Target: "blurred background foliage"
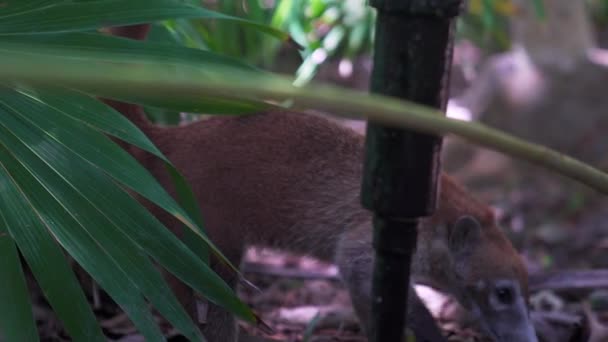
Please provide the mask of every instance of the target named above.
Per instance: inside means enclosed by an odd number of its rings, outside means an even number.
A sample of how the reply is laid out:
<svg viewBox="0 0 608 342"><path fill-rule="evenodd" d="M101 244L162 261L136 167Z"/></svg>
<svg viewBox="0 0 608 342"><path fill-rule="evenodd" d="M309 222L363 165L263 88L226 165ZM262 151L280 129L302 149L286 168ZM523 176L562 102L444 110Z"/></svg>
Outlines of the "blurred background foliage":
<svg viewBox="0 0 608 342"><path fill-rule="evenodd" d="M374 9L368 6L365 0L203 0L204 7L223 13L266 24L289 33L291 40L285 43L256 31L221 20L170 20L157 24L151 39L162 41L170 40L183 45L204 49L239 58L253 64L268 67L275 65L282 49L296 46L302 59L296 74L298 83L305 83L313 77L319 65L332 57L351 59L359 55L371 52L373 40L375 16ZM457 30L458 38L471 40L486 50L507 50L511 44L508 29L508 18L517 14L517 9L511 0L471 0L466 3L462 16L459 18ZM598 22L604 22L608 17L608 0L588 0ZM542 18L542 0L532 0L536 5L539 18Z"/></svg>
<svg viewBox="0 0 608 342"><path fill-rule="evenodd" d="M341 61L349 67L358 56L370 56L373 45L375 10L367 5L367 0L202 0L204 7L226 14L265 24L287 32L291 38L287 41L281 41L256 30L224 20L196 20L182 19L168 20L155 24L149 39L164 43L171 42L189 47L207 50L235 58L263 68L294 75L294 85L304 85L313 79L321 66L331 60ZM509 18L517 14L517 7L512 0L471 0L465 2L463 12L457 23L457 39L470 41L485 52L492 53L507 51L512 44L509 29ZM587 0L597 23L608 23L608 0ZM158 123L174 124L180 121L179 113L170 113L149 107L148 112ZM533 0L539 20L543 17L543 0ZM188 121L195 117L182 114L180 119ZM196 3L201 1L187 0Z"/></svg>

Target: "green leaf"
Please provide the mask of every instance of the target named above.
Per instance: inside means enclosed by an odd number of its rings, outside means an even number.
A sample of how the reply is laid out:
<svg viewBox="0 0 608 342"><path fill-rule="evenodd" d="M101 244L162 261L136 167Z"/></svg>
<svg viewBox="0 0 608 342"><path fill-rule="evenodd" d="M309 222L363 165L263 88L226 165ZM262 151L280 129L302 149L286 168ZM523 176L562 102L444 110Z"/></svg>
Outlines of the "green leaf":
<svg viewBox="0 0 608 342"><path fill-rule="evenodd" d="M75 114L65 115L60 107L49 107L39 99L5 88L0 94L0 100L6 105L15 109L15 111L35 125L40 125L41 129L47 130L52 137L66 146L84 159L102 169L109 175L132 189L154 203L199 232L204 231L195 222L189 219L189 215L176 203L156 181L153 176L130 155L112 142L104 135L92 128L79 124L71 118ZM212 251L229 265L231 265L227 258L212 243L204 234L198 234L201 239L200 243L206 243ZM43 95L50 105L55 104L65 100ZM68 109L79 102L75 101L67 105ZM148 150L155 151L155 147L148 147ZM108 152L99 154L100 150ZM194 198L192 194L187 198ZM74 95L68 99L74 99ZM187 194L185 191L180 194Z"/></svg>
<svg viewBox="0 0 608 342"><path fill-rule="evenodd" d="M32 311L32 306L28 296L27 286L21 265L21 262L14 242L8 232L7 228L8 224L3 217L3 210L0 209L0 274L3 278L0 282L0 340L7 341L38 341L37 331L35 322ZM5 192L2 182L2 169L0 164L0 200Z"/></svg>
<svg viewBox="0 0 608 342"><path fill-rule="evenodd" d="M121 235L112 233L111 227L95 220L100 217L91 214L89 199L80 197L58 174L35 155L13 134L16 129L20 138L36 139L32 131L12 118L10 113L3 110L2 128L0 126L0 142L4 145L0 150L0 161L22 193L27 196L28 203L57 240L84 269L107 291L129 316L148 341L163 341L163 336L147 308L139 287L143 285L141 281L133 278L139 268L146 268L144 264L129 267L131 263L124 253L141 253L139 249L132 247L128 250L119 250L123 239ZM72 169L75 165L74 161L65 160L65 156L54 149L52 144L41 144L41 148L46 150L46 154L59 161L67 162ZM197 328L190 322L190 329L181 331L188 336L197 336L190 331ZM6 127L7 122L12 127L10 131ZM173 316L166 317L173 323ZM147 260L139 257L139 261Z"/></svg>
<svg viewBox="0 0 608 342"><path fill-rule="evenodd" d="M20 94L42 102L44 106L59 108L62 113L71 118L86 124L96 129L119 138L155 155L167 163L168 169L173 180L181 205L185 207L189 216L194 218L197 225L198 234L194 232L190 235L190 229L186 229L186 244L204 260L208 260L208 249L198 235L204 233L202 222L199 211L200 206L184 178L157 149L139 129L123 116L110 107L101 103L97 100L79 92L63 89L56 89L51 93L45 91L39 92L22 90ZM9 94L9 101L13 101L20 96L7 90Z"/></svg>
<svg viewBox="0 0 608 342"><path fill-rule="evenodd" d="M345 54L347 57L351 58L355 57L356 53L360 51L363 47L366 42L366 40L369 36L369 29L368 31L369 26L362 23L361 24L354 26L348 36L347 46Z"/></svg>
<svg viewBox="0 0 608 342"><path fill-rule="evenodd" d="M144 59L150 62L159 62L186 65L193 62L197 62L221 66L231 67L248 71L264 73L263 71L239 60L208 51L192 48L183 47L172 44L140 41L102 34L94 33L68 33L37 35L0 36L0 42L15 44L34 45L46 49L50 56L64 57L73 59L86 58L93 60L108 62L130 59L140 60ZM70 51L62 51L57 48L68 49Z"/></svg>
<svg viewBox="0 0 608 342"><path fill-rule="evenodd" d="M281 39L286 39L286 34L274 28L240 18L226 15L176 0L109 0L87 1L37 1L33 4L20 5L23 0L13 0L3 5L0 11L0 35L86 31L111 26L118 26L145 23L174 18L190 18L219 19L233 21L264 32Z"/></svg>
<svg viewBox="0 0 608 342"><path fill-rule="evenodd" d="M204 227L203 220L200 210L200 206L193 191L185 179L176 168L166 163L166 169L170 176L176 193L179 200L180 204L191 217L195 220L199 227ZM198 233L190 229L182 229L184 237L183 238L185 244L207 265L209 264L209 247L201 243ZM233 310L237 310L236 306Z"/></svg>
<svg viewBox="0 0 608 342"><path fill-rule="evenodd" d="M8 16L22 13L38 9L55 4L65 0L5 0L0 8L0 19Z"/></svg>
<svg viewBox="0 0 608 342"><path fill-rule="evenodd" d="M179 207L156 181L152 175L131 156L125 150L121 149L104 135L92 128L81 124L70 117L78 112L68 115L63 113L63 107L50 107L40 100L11 89L4 88L0 93L0 102L19 116L20 120L24 120L44 131L51 138L59 141L86 160L102 169L117 180L127 185L150 200L156 199L156 204L177 215L184 214ZM54 102L49 96L45 96L47 101ZM55 103L63 100L55 99Z"/></svg>
<svg viewBox="0 0 608 342"><path fill-rule="evenodd" d="M346 28L342 25L336 25L331 29L323 39L322 47L328 52L328 57L334 54L336 50L342 42L346 33Z"/></svg>
<svg viewBox="0 0 608 342"><path fill-rule="evenodd" d="M74 340L85 341L106 341L101 331L77 280L66 260L63 252L34 209L28 201L27 197L15 183L5 165L0 165L0 181L3 191L0 191L0 213L3 213L5 223L37 280L43 292L59 318L63 323L67 331Z"/></svg>
<svg viewBox="0 0 608 342"><path fill-rule="evenodd" d="M216 70L233 70L233 72L246 71L254 74L263 72L251 66L233 59L202 50L179 47L174 45L149 43L96 34L80 33L68 34L32 35L14 37L10 36L0 37L0 47L7 53L24 46L37 46L44 50L43 54L50 59L64 59L68 61L79 61L86 60L93 65L105 65L111 62L117 62L127 60L137 61L141 63L162 63L173 70L179 70L183 73L188 73L193 63L205 63L208 67L201 77L223 77ZM169 99L163 98L158 101L145 101L147 105L157 107L189 112L203 112L211 114L239 114L258 111L268 108L268 105L256 99L227 100L201 95L197 101L185 101L179 97ZM142 98L134 96L121 96L122 93L109 92L104 96L133 103L143 104Z"/></svg>
<svg viewBox="0 0 608 342"><path fill-rule="evenodd" d="M242 54L243 52L241 48L241 38L239 28L226 22L218 22L212 33L217 36L218 43L215 47L219 49L219 52L228 55L237 56ZM225 13L235 12L235 9L240 5L235 1L221 1L217 3L220 10Z"/></svg>
<svg viewBox="0 0 608 342"><path fill-rule="evenodd" d="M84 123L94 128L123 140L153 154L168 164L167 168L172 178L180 203L185 209L189 216L194 218L200 228L200 232L204 233L202 217L200 215L199 205L193 193L184 178L138 128L133 125L122 115L110 107L80 92L63 89L56 89L51 96L48 92L23 92L24 95L35 97L50 107L61 108L64 114ZM188 247L198 255L203 261L208 262L208 249L197 234L188 229L184 229L184 240Z"/></svg>
<svg viewBox="0 0 608 342"><path fill-rule="evenodd" d="M1 102L10 107L15 115L45 133L38 138L32 138L24 128L19 130L21 139L27 138L26 142L40 158L50 165L87 199L95 199L94 205L126 235L141 246L162 265L212 301L221 305L246 320L254 321L253 315L246 305L240 302L229 287L218 276L136 201L125 192L116 187L114 183L102 174L101 170L142 194L147 198L190 225L191 229L196 226L187 218L185 213L144 168L135 161L131 156L100 133L64 115L59 108L50 108L32 98L20 96L18 92L6 90L0 96ZM223 256L204 234L198 234L218 256ZM10 129L14 132L20 127L8 117L1 120L5 124L11 123ZM74 164L78 165L79 172L70 172ZM36 142L41 139L49 143L42 145ZM73 210L79 213L84 209ZM62 159L63 155L72 157ZM102 219L94 219L96 223Z"/></svg>
<svg viewBox="0 0 608 342"><path fill-rule="evenodd" d="M0 166L0 181L3 189L0 193L0 211L3 215L4 221L36 278L42 290L69 333L75 340L100 341L106 341L89 306L77 280L67 263L61 250L38 217L24 195L17 187L7 170L5 164Z"/></svg>
<svg viewBox="0 0 608 342"><path fill-rule="evenodd" d="M169 162L157 148L140 129L134 125L125 117L111 107L103 103L97 99L79 91L63 88L55 88L51 91L45 90L38 91L21 87L17 90L5 88L0 88L0 98L2 98L2 92L8 92L3 95L9 97L25 98L28 102L39 106L53 108L80 124L84 124L95 130L100 131L120 139L154 155L163 160Z"/></svg>
<svg viewBox="0 0 608 342"><path fill-rule="evenodd" d="M203 25L200 21L189 20L185 19L171 19L158 23L152 24L150 31L145 42L169 43L173 43L177 46L181 46L206 50L212 50L206 40L206 35L198 29Z"/></svg>

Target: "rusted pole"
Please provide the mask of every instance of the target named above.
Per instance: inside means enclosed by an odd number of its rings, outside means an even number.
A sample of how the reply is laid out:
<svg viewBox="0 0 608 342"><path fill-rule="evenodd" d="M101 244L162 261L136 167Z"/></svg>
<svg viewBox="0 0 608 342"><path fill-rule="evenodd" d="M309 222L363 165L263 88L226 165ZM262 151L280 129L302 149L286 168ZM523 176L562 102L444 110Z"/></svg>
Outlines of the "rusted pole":
<svg viewBox="0 0 608 342"><path fill-rule="evenodd" d="M371 326L370 337L373 342L401 342L404 330L411 258L415 248L419 218L433 214L436 205L437 181L440 167L439 156L441 145L440 137L391 128L368 122L362 198L363 205L374 212L374 247L376 252L373 279L373 320ZM451 61L454 21L460 10L462 0L370 0L378 12L376 31L374 66L371 83L371 91L445 109L447 99L446 88Z"/></svg>

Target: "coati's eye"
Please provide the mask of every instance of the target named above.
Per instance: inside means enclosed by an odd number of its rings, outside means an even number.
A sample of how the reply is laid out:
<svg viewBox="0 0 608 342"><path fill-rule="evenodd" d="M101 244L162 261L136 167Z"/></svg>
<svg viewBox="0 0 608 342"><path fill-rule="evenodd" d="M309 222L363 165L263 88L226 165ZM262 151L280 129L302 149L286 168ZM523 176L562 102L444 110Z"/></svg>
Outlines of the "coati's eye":
<svg viewBox="0 0 608 342"><path fill-rule="evenodd" d="M513 289L509 286L498 286L500 287L496 287L494 292L496 297L500 303L505 304L510 304L513 302L514 298L514 293Z"/></svg>

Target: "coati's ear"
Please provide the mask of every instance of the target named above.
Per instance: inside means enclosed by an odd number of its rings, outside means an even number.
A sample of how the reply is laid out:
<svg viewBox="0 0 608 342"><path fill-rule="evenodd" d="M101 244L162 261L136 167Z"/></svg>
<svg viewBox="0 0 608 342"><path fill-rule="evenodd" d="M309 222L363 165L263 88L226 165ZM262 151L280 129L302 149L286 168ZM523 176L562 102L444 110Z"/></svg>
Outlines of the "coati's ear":
<svg viewBox="0 0 608 342"><path fill-rule="evenodd" d="M455 255L465 255L473 251L475 246L479 246L479 241L481 237L481 224L476 219L471 216L461 216L452 226L449 230L448 243L450 251Z"/></svg>

